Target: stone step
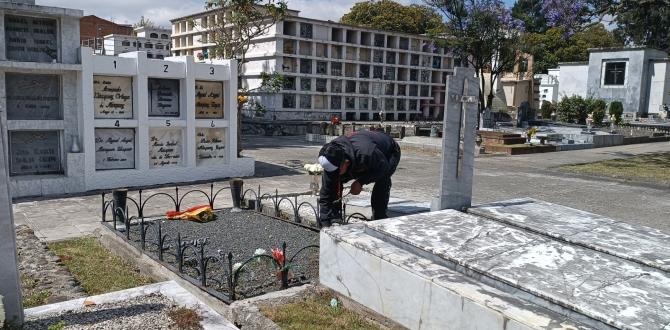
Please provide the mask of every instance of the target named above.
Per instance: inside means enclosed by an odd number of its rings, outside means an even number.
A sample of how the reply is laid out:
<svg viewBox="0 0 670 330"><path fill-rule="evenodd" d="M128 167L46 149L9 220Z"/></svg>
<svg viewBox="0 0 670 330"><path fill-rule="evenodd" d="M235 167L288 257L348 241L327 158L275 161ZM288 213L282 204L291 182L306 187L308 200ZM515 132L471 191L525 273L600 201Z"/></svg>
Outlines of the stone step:
<svg viewBox="0 0 670 330"><path fill-rule="evenodd" d="M320 283L390 319L410 329L498 329L502 330L535 329L589 329L588 325L542 307L532 302L484 283L437 263L433 260L416 254L367 233L363 223L322 229L320 241ZM576 318L589 319L575 313Z"/></svg>
<svg viewBox="0 0 670 330"><path fill-rule="evenodd" d="M366 223L365 232L369 235L439 264L480 282L539 305L555 313L586 323L589 327L602 328L641 329L663 329L670 321L670 307L667 303L670 292L670 276L667 272L585 247L572 244L527 230L481 217L450 210L445 210Z"/></svg>
<svg viewBox="0 0 670 330"><path fill-rule="evenodd" d="M530 198L522 198L480 205L468 209L468 213L478 215L496 221L560 240L612 255L664 271L670 272L670 234L652 228L641 226L633 226L627 223L584 211Z"/></svg>

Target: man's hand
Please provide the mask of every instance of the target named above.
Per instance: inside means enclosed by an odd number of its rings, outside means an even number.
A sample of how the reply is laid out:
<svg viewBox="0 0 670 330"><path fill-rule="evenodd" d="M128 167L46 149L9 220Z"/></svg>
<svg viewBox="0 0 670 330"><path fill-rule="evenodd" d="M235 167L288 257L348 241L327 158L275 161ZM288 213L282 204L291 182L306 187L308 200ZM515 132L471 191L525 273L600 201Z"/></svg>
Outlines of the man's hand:
<svg viewBox="0 0 670 330"><path fill-rule="evenodd" d="M355 181L351 184L350 193L353 195L358 195L360 194L362 190L362 186L360 182L356 181Z"/></svg>

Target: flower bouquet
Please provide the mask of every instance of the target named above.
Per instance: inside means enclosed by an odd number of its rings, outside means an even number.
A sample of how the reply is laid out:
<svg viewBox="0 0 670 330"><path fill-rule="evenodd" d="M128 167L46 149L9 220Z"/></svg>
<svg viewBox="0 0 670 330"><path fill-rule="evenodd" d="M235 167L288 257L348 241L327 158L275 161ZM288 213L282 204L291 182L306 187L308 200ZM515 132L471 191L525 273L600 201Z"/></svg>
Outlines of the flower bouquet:
<svg viewBox="0 0 670 330"><path fill-rule="evenodd" d="M308 164L304 165L304 169L307 171L310 176L310 190L314 196L319 193L319 186L324 169L320 164L316 163L317 164Z"/></svg>
<svg viewBox="0 0 670 330"><path fill-rule="evenodd" d="M535 127L530 127L526 132L527 144L531 145L531 141L532 137L536 135L538 131L539 130Z"/></svg>

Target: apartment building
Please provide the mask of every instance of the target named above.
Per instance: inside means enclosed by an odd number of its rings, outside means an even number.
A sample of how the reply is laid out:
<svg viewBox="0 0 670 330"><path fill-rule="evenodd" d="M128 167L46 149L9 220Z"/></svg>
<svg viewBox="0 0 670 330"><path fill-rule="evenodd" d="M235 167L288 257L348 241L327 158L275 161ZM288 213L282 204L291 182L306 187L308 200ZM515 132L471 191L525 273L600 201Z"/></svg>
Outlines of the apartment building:
<svg viewBox="0 0 670 330"><path fill-rule="evenodd" d="M254 90L260 83L260 73L281 72L286 78L286 84L279 93L256 92L251 94L250 110L245 114L268 119L295 120L324 120L335 114L347 120L397 120L436 119L442 117L446 77L453 72L453 57L448 51L435 45L432 40L425 36L383 31L300 17L297 11L291 11L288 17L270 28L269 32L257 39L247 54L246 61L240 71L240 86ZM172 20L173 55L193 55L204 61L217 61L213 57L212 23L219 19L214 10ZM263 105L267 112L253 111L255 102Z"/></svg>
<svg viewBox="0 0 670 330"><path fill-rule="evenodd" d="M110 55L115 55L137 51L143 51L147 52L147 57L153 59L162 59L171 56L171 30L162 28L152 27L139 27L134 29L132 36L126 35L113 34L104 36L104 40L103 47L96 52L97 54Z"/></svg>

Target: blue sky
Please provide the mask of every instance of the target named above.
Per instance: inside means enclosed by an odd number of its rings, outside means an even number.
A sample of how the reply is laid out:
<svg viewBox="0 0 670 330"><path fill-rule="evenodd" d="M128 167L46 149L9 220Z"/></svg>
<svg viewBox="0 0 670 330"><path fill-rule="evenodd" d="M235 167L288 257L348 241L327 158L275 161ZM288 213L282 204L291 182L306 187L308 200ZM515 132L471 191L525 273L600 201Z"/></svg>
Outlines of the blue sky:
<svg viewBox="0 0 670 330"><path fill-rule="evenodd" d="M188 15L203 10L205 0L107 0L35 0L38 5L83 9L86 15L95 15L102 18L111 19L118 23L135 23L142 15L161 25L168 26L171 18ZM327 20L338 20L357 0L287 0L290 8L300 10L301 16ZM419 0L395 0L404 4L423 3ZM504 0L509 4L513 4L516 0Z"/></svg>

